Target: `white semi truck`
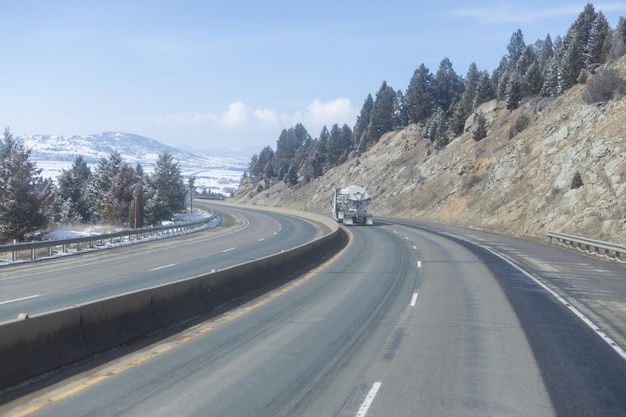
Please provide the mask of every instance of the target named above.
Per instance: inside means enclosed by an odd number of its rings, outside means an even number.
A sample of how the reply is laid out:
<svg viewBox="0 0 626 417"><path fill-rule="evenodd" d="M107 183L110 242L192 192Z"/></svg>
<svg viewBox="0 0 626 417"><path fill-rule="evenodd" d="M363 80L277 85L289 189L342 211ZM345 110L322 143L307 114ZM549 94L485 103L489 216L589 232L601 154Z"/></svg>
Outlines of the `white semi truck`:
<svg viewBox="0 0 626 417"><path fill-rule="evenodd" d="M348 225L373 225L373 217L366 212L371 199L365 188L361 186L352 185L344 188L336 188L331 204L331 214L333 219L341 223Z"/></svg>

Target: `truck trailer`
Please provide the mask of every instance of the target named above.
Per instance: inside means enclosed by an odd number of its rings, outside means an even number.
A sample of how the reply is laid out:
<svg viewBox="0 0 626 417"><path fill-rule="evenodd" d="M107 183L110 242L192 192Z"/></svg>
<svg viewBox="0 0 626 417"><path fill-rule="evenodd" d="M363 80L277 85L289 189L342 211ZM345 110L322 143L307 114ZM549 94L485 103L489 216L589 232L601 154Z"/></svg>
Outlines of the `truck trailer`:
<svg viewBox="0 0 626 417"><path fill-rule="evenodd" d="M333 219L340 223L347 225L373 225L373 217L366 212L371 199L364 186L352 185L351 186L340 188L336 188L331 203L331 214Z"/></svg>

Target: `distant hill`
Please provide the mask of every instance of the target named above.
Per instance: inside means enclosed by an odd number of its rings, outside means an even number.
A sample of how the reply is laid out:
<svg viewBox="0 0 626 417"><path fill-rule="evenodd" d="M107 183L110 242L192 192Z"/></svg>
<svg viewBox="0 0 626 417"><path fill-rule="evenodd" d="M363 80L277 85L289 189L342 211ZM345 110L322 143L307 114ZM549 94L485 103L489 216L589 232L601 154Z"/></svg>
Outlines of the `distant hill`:
<svg viewBox="0 0 626 417"><path fill-rule="evenodd" d="M167 150L180 165L183 175L196 177L196 185L201 191L203 187L228 195L238 187L240 179L247 167L248 160L241 158L200 155L163 144L153 139L135 134L118 132L106 132L87 136L64 136L44 135L16 136L15 139L23 142L25 147L31 151L31 160L41 169L43 177L56 179L63 169L69 169L74 160L80 155L89 165L94 166L103 158L116 151L122 155L122 160L132 165L140 163L146 172L151 172L159 154Z"/></svg>
<svg viewBox="0 0 626 417"><path fill-rule="evenodd" d="M261 187L250 178L244 182L233 199L238 202L283 207L329 214L329 203L334 188L354 184L366 186L372 198L370 209L374 217L383 216L424 219L528 237L546 238L546 233L551 230L626 244L626 97L600 104L588 104L582 99L586 85L577 85L556 98L537 97L527 100L517 109L509 111L503 102L492 101L484 104L478 109L487 119L488 136L478 142L473 139L471 132L473 116L466 120L464 133L454 139L445 148L438 150L422 134L423 126L410 125L404 129L384 134L376 145L359 156L353 154L345 163L304 185L290 186L281 182ZM626 77L626 56L610 66ZM517 122L522 117L529 123L520 129Z"/></svg>

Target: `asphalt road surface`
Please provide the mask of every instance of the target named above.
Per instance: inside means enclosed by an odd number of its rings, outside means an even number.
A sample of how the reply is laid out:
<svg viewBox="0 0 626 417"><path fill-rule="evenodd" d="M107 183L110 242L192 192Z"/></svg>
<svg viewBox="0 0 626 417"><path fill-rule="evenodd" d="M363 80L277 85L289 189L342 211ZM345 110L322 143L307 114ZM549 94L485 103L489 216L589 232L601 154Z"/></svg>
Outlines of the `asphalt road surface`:
<svg viewBox="0 0 626 417"><path fill-rule="evenodd" d="M596 327L585 323L575 312L598 319L613 343L621 333L619 314L608 313L610 304L592 301L609 297L598 288L609 286L613 304L624 303L624 268L552 247L473 231L385 220L371 227L349 227L350 242L339 255L299 279L221 315L116 358L13 401L0 407L1 415L64 416L360 416L626 416L626 362L618 342L613 347ZM573 297L574 310L548 289ZM600 275L602 282L591 283Z"/></svg>
<svg viewBox="0 0 626 417"><path fill-rule="evenodd" d="M0 268L0 322L13 320L21 313L33 315L186 278L204 274L213 269L220 269L250 261L301 245L314 239L319 232L314 225L303 220L283 215L255 211L231 209L224 223L212 229L175 238L171 238L41 261L11 265Z"/></svg>

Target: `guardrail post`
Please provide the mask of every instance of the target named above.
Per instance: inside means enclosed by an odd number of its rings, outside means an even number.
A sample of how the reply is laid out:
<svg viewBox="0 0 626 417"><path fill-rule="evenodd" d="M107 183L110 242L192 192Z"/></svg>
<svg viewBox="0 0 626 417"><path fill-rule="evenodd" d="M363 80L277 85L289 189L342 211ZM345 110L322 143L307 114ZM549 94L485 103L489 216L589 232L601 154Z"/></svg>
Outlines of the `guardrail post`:
<svg viewBox="0 0 626 417"><path fill-rule="evenodd" d="M609 258L621 262L626 262L626 258L623 258L623 254L626 254L626 246L619 244L608 242L577 236L564 234L564 233L549 231L548 234L550 244L553 238L556 242L556 243L588 253L596 256Z"/></svg>

